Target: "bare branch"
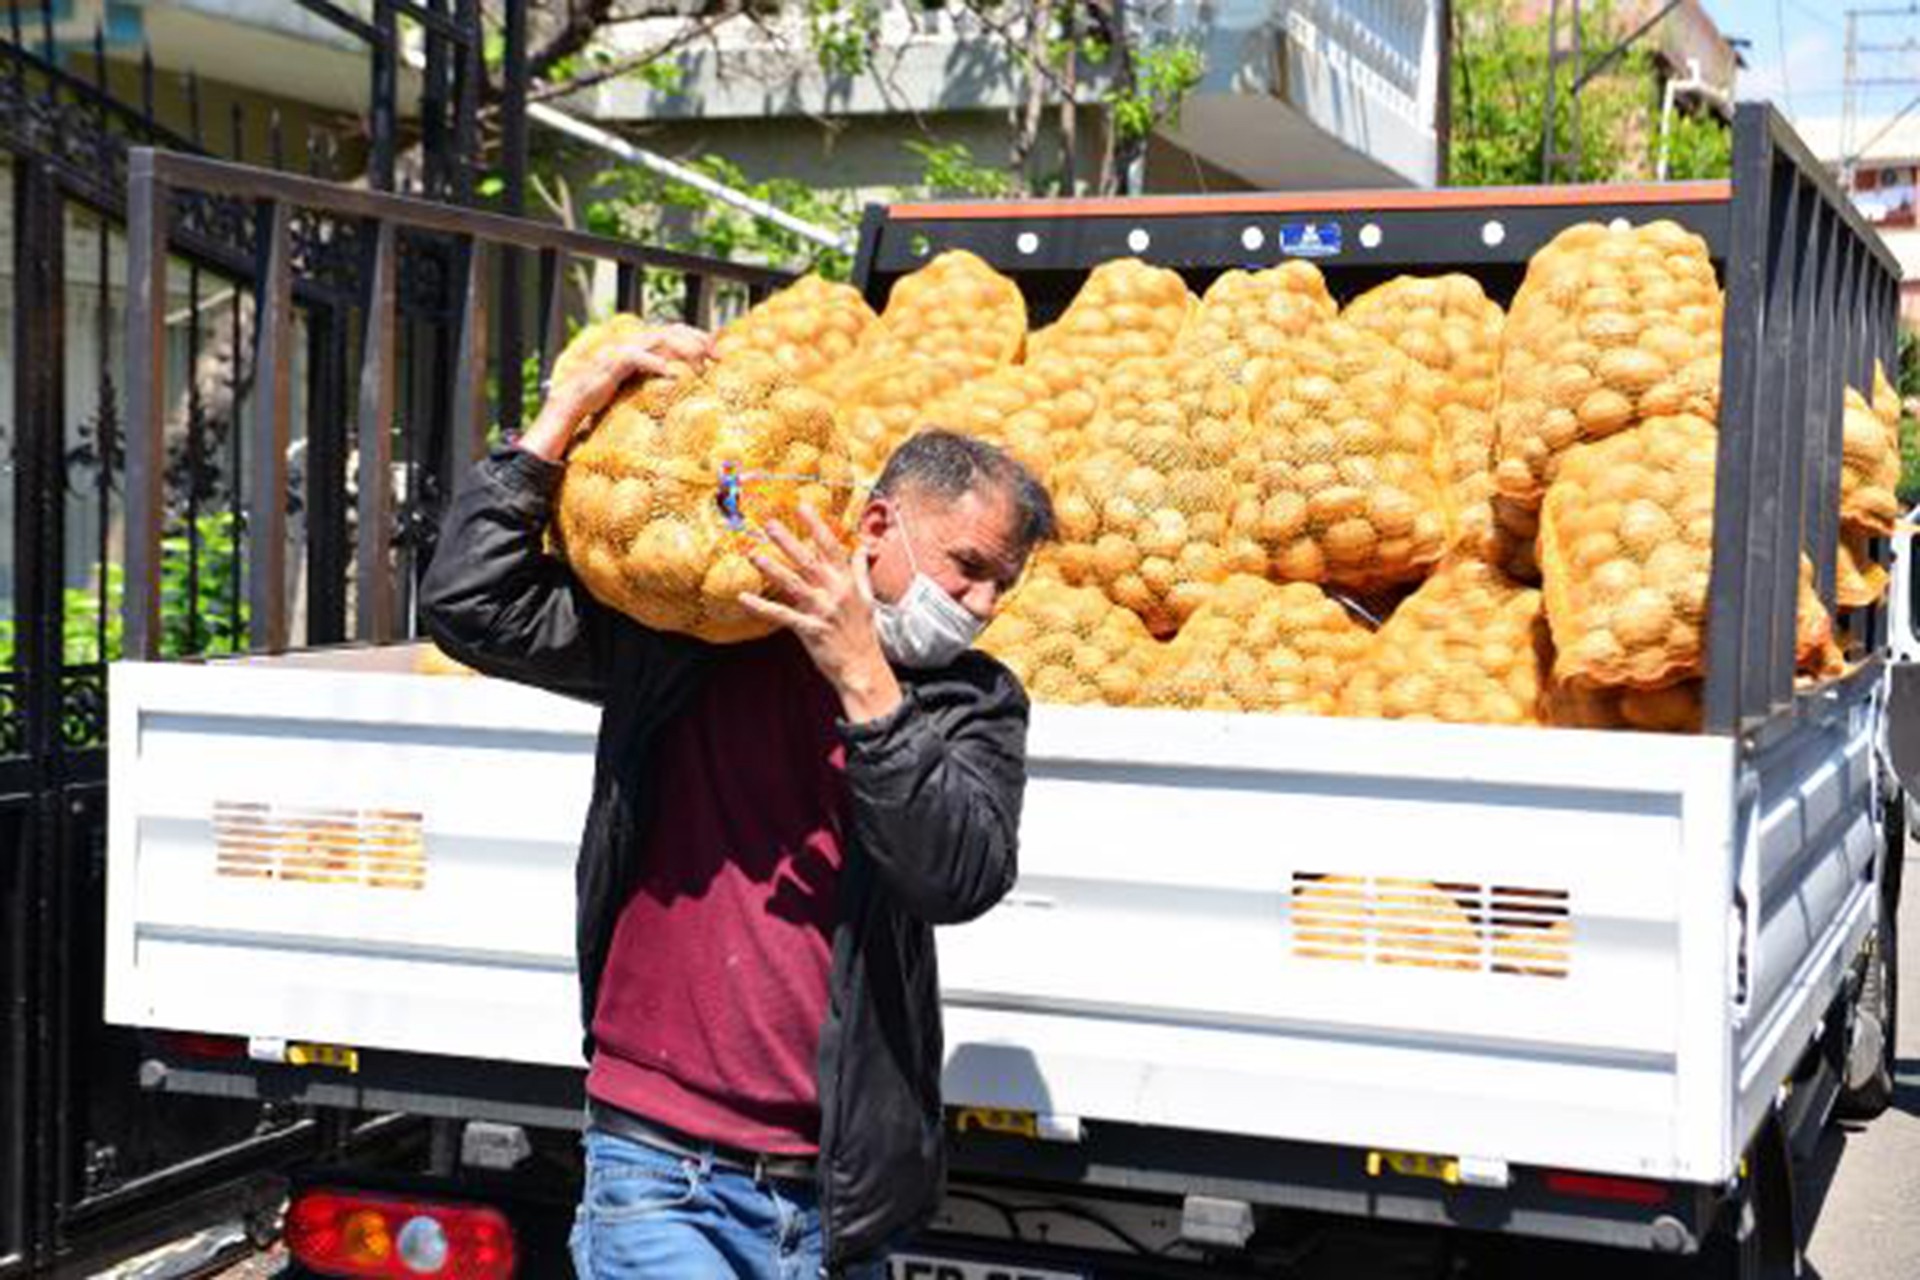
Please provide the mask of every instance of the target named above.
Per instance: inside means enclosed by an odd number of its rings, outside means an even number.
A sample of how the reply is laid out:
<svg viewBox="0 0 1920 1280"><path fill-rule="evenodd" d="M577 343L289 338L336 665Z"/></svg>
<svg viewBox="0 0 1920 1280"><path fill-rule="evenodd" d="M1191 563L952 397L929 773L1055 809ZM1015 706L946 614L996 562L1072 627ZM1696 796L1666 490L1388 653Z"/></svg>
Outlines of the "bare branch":
<svg viewBox="0 0 1920 1280"><path fill-rule="evenodd" d="M728 13L711 15L687 26L670 38L646 51L620 59L568 80L551 82L528 94L530 102L544 102L588 89L643 69L709 34L722 22L733 15Z"/></svg>

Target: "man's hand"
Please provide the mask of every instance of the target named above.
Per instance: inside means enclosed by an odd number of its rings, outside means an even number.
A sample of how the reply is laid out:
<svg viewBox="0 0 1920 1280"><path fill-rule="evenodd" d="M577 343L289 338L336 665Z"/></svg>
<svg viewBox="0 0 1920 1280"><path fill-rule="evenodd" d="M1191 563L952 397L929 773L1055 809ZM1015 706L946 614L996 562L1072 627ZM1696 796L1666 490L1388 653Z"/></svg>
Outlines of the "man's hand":
<svg viewBox="0 0 1920 1280"><path fill-rule="evenodd" d="M609 343L587 362L572 369L551 387L536 421L519 438L519 447L548 461L560 461L580 424L602 411L623 385L637 377L665 375L676 361L697 367L711 357L712 341L708 334L686 325L667 325Z"/></svg>
<svg viewBox="0 0 1920 1280"><path fill-rule="evenodd" d="M803 540L776 520L766 532L791 565L759 552L749 557L768 582L777 601L752 593L741 594L741 604L757 616L791 630L800 640L816 666L839 695L846 717L855 723L877 719L891 713L901 702L903 693L881 649L875 631L865 557L857 551L850 556L831 531L809 507L801 509L810 537Z"/></svg>

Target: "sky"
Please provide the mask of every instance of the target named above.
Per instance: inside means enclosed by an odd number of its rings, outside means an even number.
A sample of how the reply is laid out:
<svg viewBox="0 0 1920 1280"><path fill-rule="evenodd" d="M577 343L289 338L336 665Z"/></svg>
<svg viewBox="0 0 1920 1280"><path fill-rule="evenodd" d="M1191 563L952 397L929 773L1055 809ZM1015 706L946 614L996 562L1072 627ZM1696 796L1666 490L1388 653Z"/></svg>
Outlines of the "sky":
<svg viewBox="0 0 1920 1280"><path fill-rule="evenodd" d="M1751 40L1739 85L1740 98L1768 98L1795 120L1842 115L1845 60L1845 13L1848 8L1896 11L1896 15L1858 18L1859 43L1885 45L1915 44L1913 51L1860 53L1860 76L1911 81L1897 86L1860 90L1858 111L1861 121L1890 117L1920 95L1920 5L1911 0L1703 0L1706 9L1725 35Z"/></svg>

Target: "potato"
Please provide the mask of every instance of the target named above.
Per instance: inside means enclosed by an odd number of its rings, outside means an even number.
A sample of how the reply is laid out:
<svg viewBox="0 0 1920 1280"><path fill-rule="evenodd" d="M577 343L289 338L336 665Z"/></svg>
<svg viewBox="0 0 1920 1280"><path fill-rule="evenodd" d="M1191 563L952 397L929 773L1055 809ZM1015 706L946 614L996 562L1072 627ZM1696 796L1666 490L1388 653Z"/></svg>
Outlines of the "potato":
<svg viewBox="0 0 1920 1280"><path fill-rule="evenodd" d="M1542 723L1542 688L1551 660L1539 591L1512 582L1498 568L1462 554L1445 563L1393 612L1341 689L1340 710L1342 715L1468 723L1525 725Z"/></svg>
<svg viewBox="0 0 1920 1280"><path fill-rule="evenodd" d="M1651 418L1687 414L1711 422L1717 416L1722 300L1704 240L1673 223L1661 221L1625 230L1588 222L1565 230L1535 256L1509 313L1503 333L1494 482L1502 495L1526 507L1538 507L1569 449L1623 432Z"/></svg>
<svg viewBox="0 0 1920 1280"><path fill-rule="evenodd" d="M763 637L773 629L747 613L737 600L741 592L766 590L747 553L764 545L762 529L774 518L795 526L803 503L844 530L853 479L846 443L827 398L796 383L772 356L750 350L712 364L704 373L644 380L624 390L575 442L568 455L557 503L555 541L590 595L646 625L724 644ZM721 498L732 495L738 519L730 519ZM589 344L603 336L590 329L575 342Z"/></svg>

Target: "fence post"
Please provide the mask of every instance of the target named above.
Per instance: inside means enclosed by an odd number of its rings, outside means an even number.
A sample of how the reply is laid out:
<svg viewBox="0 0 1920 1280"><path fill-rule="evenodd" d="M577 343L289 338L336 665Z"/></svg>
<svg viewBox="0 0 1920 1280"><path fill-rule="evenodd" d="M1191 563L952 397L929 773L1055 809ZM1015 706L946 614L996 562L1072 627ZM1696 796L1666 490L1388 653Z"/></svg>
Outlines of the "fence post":
<svg viewBox="0 0 1920 1280"><path fill-rule="evenodd" d="M360 639L384 644L394 637L394 596L388 545L393 523L391 488L392 439L396 386L394 364L396 311L397 241L393 224L383 220L378 223L370 288L366 306L357 420L358 464L357 597L356 634Z"/></svg>
<svg viewBox="0 0 1920 1280"><path fill-rule="evenodd" d="M292 330L292 209L286 201L268 201L264 221L267 228L258 322L253 455L246 545L249 559L250 647L275 654L287 648L286 528L287 450L290 437Z"/></svg>
<svg viewBox="0 0 1920 1280"><path fill-rule="evenodd" d="M164 417L166 284L171 191L157 170L155 151L139 147L130 153L129 178L127 333L125 360L127 391L125 582L123 605L123 652L131 660L151 660L160 654L159 584L165 477Z"/></svg>

